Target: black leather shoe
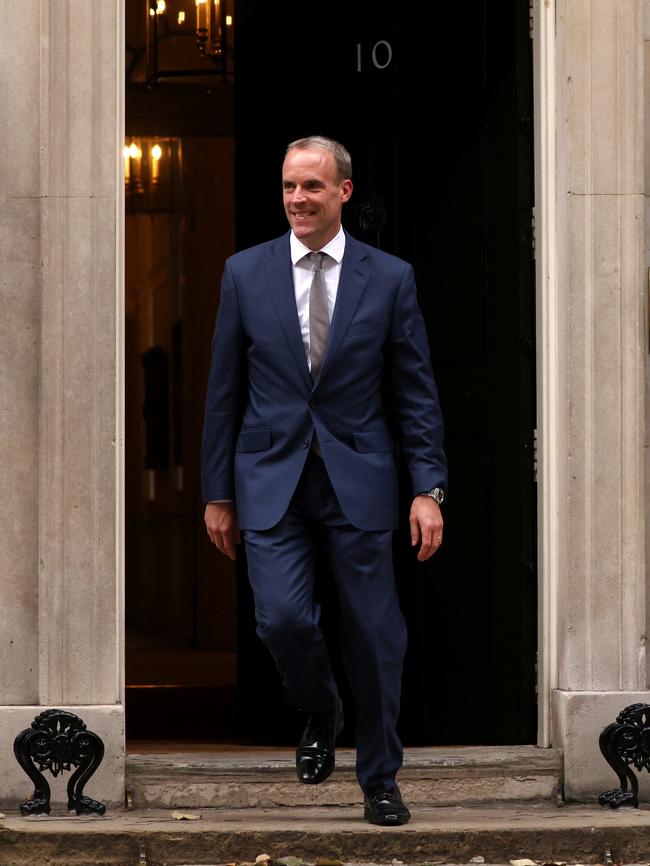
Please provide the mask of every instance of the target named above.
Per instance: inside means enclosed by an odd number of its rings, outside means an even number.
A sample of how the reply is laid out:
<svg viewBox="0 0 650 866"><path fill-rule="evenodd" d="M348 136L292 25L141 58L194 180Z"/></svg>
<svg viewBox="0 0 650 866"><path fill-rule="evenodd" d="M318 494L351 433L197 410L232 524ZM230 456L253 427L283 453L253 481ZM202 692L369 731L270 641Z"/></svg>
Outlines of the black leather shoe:
<svg viewBox="0 0 650 866"><path fill-rule="evenodd" d="M335 761L335 742L344 725L343 707L339 698L337 709L330 712L314 712L310 714L301 740L296 752L296 768L299 781L305 784L319 784L329 777L334 769Z"/></svg>
<svg viewBox="0 0 650 866"><path fill-rule="evenodd" d="M411 816L410 812L403 802L399 789L396 785L392 790L380 790L372 794L365 794L364 799L364 818L371 823L386 826L402 825L408 823Z"/></svg>

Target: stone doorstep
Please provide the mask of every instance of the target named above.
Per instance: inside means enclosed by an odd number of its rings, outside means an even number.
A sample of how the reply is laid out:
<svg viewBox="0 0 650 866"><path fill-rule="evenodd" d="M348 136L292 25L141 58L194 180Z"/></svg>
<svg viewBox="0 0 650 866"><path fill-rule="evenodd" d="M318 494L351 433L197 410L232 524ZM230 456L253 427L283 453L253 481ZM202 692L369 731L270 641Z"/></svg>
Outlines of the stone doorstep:
<svg viewBox="0 0 650 866"><path fill-rule="evenodd" d="M381 828L364 823L360 807L217 810L199 810L200 820L176 821L168 810L115 811L102 818L59 816L29 819L11 815L0 821L0 863L4 866L91 866L180 866L184 864L222 864L252 860L263 851L273 857L296 855L312 865L318 857L339 859L346 863L390 863L394 858L410 865L437 862L464 864L479 854L489 863L507 863L513 859L528 857L541 863L556 859L572 863L604 863L607 850L615 863L647 863L650 859L650 809L610 811L591 806L539 806L451 807L414 809L412 823L400 828Z"/></svg>
<svg viewBox="0 0 650 866"><path fill-rule="evenodd" d="M213 751L179 753L132 753L127 755L126 784L130 803L137 808L176 807L180 808L302 806L355 805L362 801L354 771L355 752L351 749L337 749L337 767L330 780L320 786L303 786L296 782L294 750L287 749L267 749L231 750L220 748ZM434 806L501 802L555 801L561 793L562 755L558 750L524 746L511 747L475 747L408 749L398 782L406 799L411 803Z"/></svg>

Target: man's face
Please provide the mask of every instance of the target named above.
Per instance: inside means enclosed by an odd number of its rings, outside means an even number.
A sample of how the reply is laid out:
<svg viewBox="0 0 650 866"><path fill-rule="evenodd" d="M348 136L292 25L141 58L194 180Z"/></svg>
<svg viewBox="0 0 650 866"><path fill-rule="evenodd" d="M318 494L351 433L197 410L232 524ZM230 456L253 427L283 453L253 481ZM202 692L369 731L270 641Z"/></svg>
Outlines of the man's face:
<svg viewBox="0 0 650 866"><path fill-rule="evenodd" d="M299 149L294 147L286 156L283 166L282 174L284 205L288 220L297 238L312 250L319 250L336 235L340 227L342 205L350 198L352 191L352 180L338 180L334 156L328 151L321 148Z"/></svg>

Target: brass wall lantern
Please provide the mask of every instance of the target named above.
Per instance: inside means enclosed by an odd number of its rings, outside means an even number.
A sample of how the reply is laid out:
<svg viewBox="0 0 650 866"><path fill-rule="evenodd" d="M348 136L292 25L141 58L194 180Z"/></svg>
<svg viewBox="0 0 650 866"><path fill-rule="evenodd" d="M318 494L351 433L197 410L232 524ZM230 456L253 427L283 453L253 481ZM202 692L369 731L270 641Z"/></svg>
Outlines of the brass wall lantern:
<svg viewBox="0 0 650 866"><path fill-rule="evenodd" d="M147 137L130 137L123 149L126 207L128 213L171 213L180 209L182 198L182 175L183 171L181 142L179 138Z"/></svg>

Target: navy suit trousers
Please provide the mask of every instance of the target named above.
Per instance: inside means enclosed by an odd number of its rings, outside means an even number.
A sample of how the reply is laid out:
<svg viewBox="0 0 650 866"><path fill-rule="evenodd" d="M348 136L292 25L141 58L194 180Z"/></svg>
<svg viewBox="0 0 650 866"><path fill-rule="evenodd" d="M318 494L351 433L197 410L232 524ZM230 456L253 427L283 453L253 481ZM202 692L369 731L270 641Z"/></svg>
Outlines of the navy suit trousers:
<svg viewBox="0 0 650 866"><path fill-rule="evenodd" d="M342 513L322 459L311 450L285 517L269 530L242 530L246 550L250 580L255 600L257 633L271 653L282 678L286 702L309 711L333 710L338 695L319 621L320 610L313 597L315 574L315 535L318 530L325 535L328 554L340 601L344 664L355 698L357 718L357 776L363 791L392 787L402 762L402 745L395 729L399 712L403 660L406 648L406 628L397 597L392 560L392 531L364 531L350 524Z"/></svg>

